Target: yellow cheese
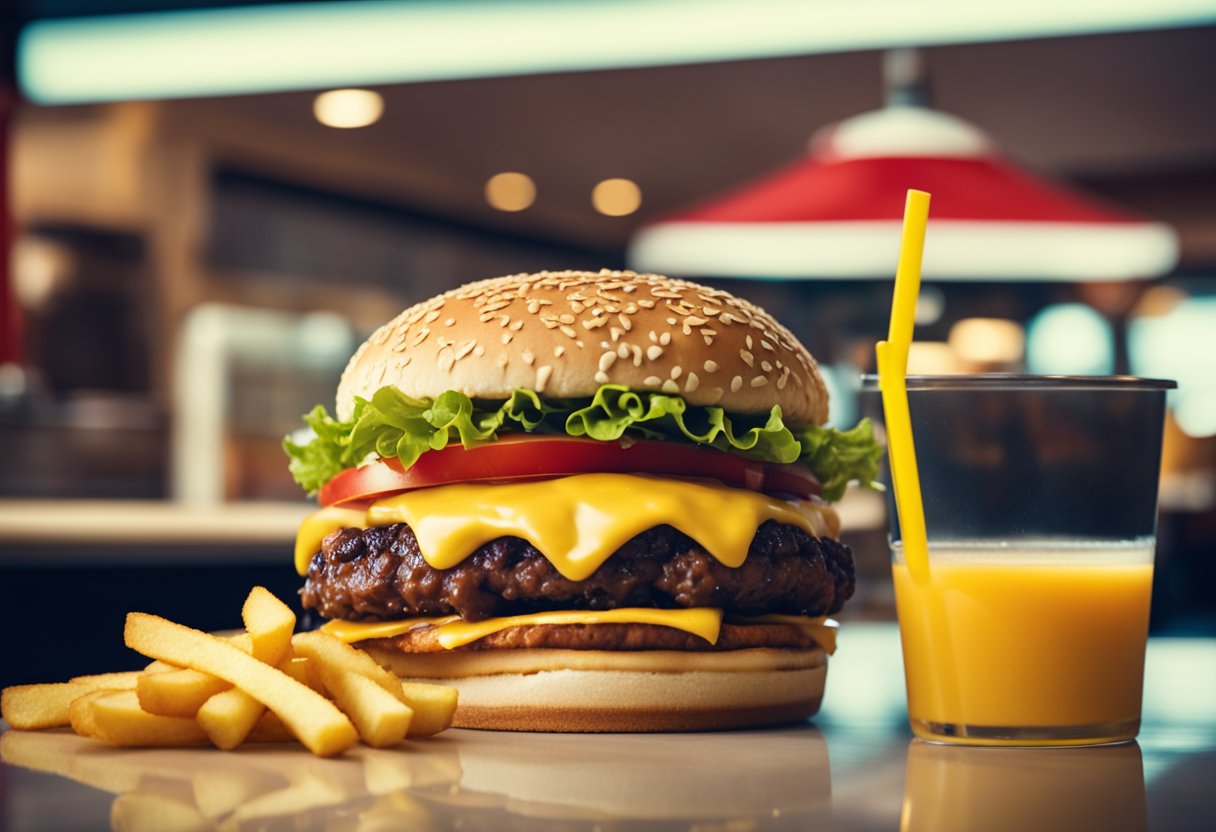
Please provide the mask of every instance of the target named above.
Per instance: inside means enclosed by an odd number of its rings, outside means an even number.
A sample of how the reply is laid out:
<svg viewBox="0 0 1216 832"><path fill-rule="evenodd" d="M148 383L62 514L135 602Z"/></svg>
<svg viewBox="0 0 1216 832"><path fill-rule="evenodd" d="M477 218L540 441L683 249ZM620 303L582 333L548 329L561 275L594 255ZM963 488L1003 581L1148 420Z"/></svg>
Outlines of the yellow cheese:
<svg viewBox="0 0 1216 832"><path fill-rule="evenodd" d="M762 624L766 623L794 625L812 638L827 654L833 654L836 649L836 638L838 623L834 620L823 616L815 617L781 614L767 614L758 616L730 616L727 623L750 624Z"/></svg>
<svg viewBox="0 0 1216 832"><path fill-rule="evenodd" d="M332 532L345 528L367 528L365 511L329 506L303 519L297 534L294 553L294 561L297 572L302 576L307 574L309 563L313 555L320 550L322 542Z"/></svg>
<svg viewBox="0 0 1216 832"><path fill-rule="evenodd" d="M709 608L671 609L622 608L603 611L557 611L493 618L477 622L465 622L454 616L435 618L417 618L399 621L364 623L334 620L323 625L322 630L348 643L397 636L421 626L437 626L437 641L446 649L455 649L513 626L532 625L634 623L668 627L690 633L712 644L717 643L722 617L722 610Z"/></svg>
<svg viewBox="0 0 1216 832"><path fill-rule="evenodd" d="M802 501L785 501L759 493L703 482L619 474L586 474L546 480L504 484L465 483L411 491L379 501L368 508L367 527L403 522L412 528L425 561L436 569L450 569L483 545L499 537L514 536L530 541L567 580L585 580L613 553L632 538L653 527L669 524L698 542L709 554L730 568L743 564L758 526L768 520L795 525L818 537L834 531L835 515L829 507Z"/></svg>

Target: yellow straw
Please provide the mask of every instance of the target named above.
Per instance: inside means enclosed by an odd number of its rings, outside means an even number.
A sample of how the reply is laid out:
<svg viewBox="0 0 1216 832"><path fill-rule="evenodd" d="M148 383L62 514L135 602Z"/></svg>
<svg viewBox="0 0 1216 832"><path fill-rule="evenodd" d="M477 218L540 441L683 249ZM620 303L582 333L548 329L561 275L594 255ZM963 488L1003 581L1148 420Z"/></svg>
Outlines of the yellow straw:
<svg viewBox="0 0 1216 832"><path fill-rule="evenodd" d="M918 470L909 413L906 385L907 362L912 339L930 197L928 193L909 189L906 201L900 255L896 277L888 340L879 342L876 347L879 384L885 417L890 465L901 531L903 554L911 576L918 581L927 580L929 573L927 542Z"/></svg>

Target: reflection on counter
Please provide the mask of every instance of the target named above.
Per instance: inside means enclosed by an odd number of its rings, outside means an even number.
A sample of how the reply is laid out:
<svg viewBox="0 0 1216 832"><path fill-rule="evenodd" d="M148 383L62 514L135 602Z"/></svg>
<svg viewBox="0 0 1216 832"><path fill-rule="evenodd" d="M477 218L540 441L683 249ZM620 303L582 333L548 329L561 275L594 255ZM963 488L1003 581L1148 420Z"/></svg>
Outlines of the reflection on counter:
<svg viewBox="0 0 1216 832"><path fill-rule="evenodd" d="M339 759L321 760L287 746L271 745L231 753L181 749L116 749L64 732L8 732L0 737L0 756L6 764L56 774L116 795L109 814L113 830L308 829L376 830L483 829L627 829L801 829L831 825L830 776L827 747L818 730L809 726L781 731L667 735L660 744L645 735L529 735L523 744L518 735L454 730L441 737L386 751L360 747Z"/></svg>
<svg viewBox="0 0 1216 832"><path fill-rule="evenodd" d="M909 743L905 792L900 832L948 832L952 830L1034 830L1040 832L1073 832L1077 830L1106 830L1110 832L1143 832L1148 826L1141 750L1136 743L1088 748L1005 749L946 746L915 740Z"/></svg>

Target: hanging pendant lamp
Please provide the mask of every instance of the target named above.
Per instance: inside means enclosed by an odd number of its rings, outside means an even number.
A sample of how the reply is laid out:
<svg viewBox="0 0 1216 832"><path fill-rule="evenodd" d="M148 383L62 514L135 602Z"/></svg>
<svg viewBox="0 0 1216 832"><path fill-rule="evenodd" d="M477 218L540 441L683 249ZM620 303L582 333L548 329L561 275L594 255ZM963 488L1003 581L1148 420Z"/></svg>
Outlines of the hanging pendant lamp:
<svg viewBox="0 0 1216 832"><path fill-rule="evenodd" d="M899 101L916 100L917 96L895 95L896 104L831 125L815 136L808 155L762 178L643 227L632 240L627 258L635 269L672 274L767 278L888 279L898 252L903 204L909 187L933 194L933 213L926 241L923 274L929 280L1008 280L1109 281L1153 277L1172 270L1178 259L1177 237L1170 227L1022 169L1003 157L992 140L971 124L940 111Z"/></svg>

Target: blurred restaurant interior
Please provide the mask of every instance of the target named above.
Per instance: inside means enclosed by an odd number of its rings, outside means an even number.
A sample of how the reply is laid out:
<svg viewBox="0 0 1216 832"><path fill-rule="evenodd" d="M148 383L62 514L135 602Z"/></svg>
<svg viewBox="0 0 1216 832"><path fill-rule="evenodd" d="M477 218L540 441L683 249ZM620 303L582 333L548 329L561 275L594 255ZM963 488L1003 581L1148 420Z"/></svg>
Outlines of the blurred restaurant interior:
<svg viewBox="0 0 1216 832"><path fill-rule="evenodd" d="M857 389L886 330L895 253L890 232L907 186L935 190L939 238L931 226L911 372L1121 374L1174 378L1163 468L1153 632L1216 634L1216 7L1209 2L1077 3L1070 17L1039 1L985 20L982 4L920 3L915 21L896 3L539 2L254 4L197 0L10 0L0 12L0 188L0 314L0 685L131 666L135 657L114 651L123 609L142 609L204 628L223 628L253 581L293 599L292 537L309 504L289 476L279 442L317 401L331 406L337 379L353 348L403 307L474 279L542 269L648 268L723 286L771 310L804 341L829 377L833 422L849 425L875 405ZM848 617L893 617L883 497L859 491L844 501L845 537L858 556L859 596ZM953 182L966 165L986 165L978 190ZM909 181L882 175L894 158Z"/></svg>

